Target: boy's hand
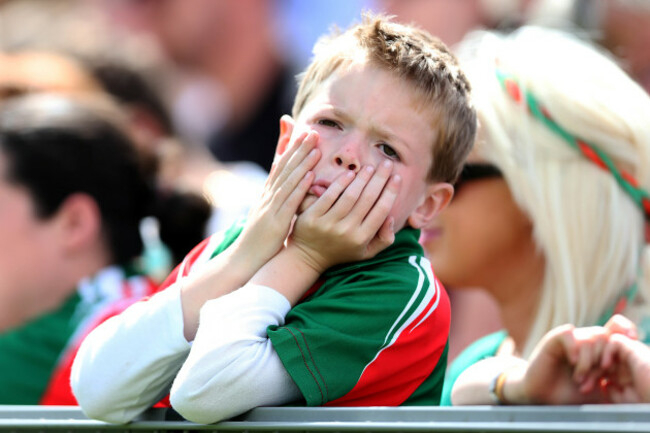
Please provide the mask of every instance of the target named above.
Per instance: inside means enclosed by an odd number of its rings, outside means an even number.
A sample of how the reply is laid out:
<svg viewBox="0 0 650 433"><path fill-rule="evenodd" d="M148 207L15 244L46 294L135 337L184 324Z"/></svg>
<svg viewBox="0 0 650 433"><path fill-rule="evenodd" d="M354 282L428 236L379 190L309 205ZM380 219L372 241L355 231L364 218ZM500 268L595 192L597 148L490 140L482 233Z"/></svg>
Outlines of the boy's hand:
<svg viewBox="0 0 650 433"><path fill-rule="evenodd" d="M372 167L364 167L356 174L349 172L341 176L324 192L322 196L297 218L290 240L289 247L297 250L304 261L319 273L336 264L366 259L372 257L394 242L394 220L389 215L398 194L400 183L400 176L391 176L393 163L387 160L376 170Z"/></svg>
<svg viewBox="0 0 650 433"><path fill-rule="evenodd" d="M289 233L291 224L300 204L304 198L314 179L314 174L310 171L316 164L320 158L320 151L315 147L318 140L318 132L313 131L300 134L295 141L274 163L265 185L263 194L257 206L250 212L245 228L235 244L236 250L246 262L257 270L281 249Z"/></svg>
<svg viewBox="0 0 650 433"><path fill-rule="evenodd" d="M292 221L302 200L313 182L314 174L310 171L320 158L320 151L315 148L318 138L317 133L302 133L276 161L266 182L263 194L257 206L250 212L248 221L242 233L234 243L214 260L210 260L200 271L195 272L185 279L181 291L185 338L189 341L193 340L198 328L200 310L206 301L227 294L248 282L255 273L281 249L290 229Z"/></svg>

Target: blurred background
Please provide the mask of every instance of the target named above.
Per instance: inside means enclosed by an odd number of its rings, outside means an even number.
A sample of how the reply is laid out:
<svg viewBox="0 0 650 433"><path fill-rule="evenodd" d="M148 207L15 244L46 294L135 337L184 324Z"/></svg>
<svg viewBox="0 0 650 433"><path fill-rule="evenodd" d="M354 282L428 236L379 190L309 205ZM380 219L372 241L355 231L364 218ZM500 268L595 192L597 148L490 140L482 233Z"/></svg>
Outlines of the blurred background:
<svg viewBox="0 0 650 433"><path fill-rule="evenodd" d="M272 161L281 114L290 113L296 85L295 76L306 66L315 40L333 26L344 28L359 18L362 10L382 11L395 16L397 20L417 24L453 46L471 29L484 28L510 30L526 22L563 28L595 41L612 54L647 91L650 85L650 0L0 0L0 103L21 94L44 91L75 94L98 93L112 97L128 119L133 137L140 151L149 155L157 170L159 188L194 191L205 199L212 210L204 229L206 235L226 227L245 213L259 194ZM500 327L488 296L465 291L452 294L454 310L465 304L463 314L473 318L472 323L453 321L451 357L469 341ZM157 232L149 226L142 228L146 244L155 244Z"/></svg>

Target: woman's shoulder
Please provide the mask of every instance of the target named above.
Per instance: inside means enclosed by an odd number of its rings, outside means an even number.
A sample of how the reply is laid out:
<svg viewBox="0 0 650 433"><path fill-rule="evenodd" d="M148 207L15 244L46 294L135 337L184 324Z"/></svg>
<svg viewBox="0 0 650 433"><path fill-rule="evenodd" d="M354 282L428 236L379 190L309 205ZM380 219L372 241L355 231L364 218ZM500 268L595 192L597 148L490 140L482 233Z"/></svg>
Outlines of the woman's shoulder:
<svg viewBox="0 0 650 433"><path fill-rule="evenodd" d="M505 330L501 330L485 336L475 341L466 348L454 359L449 368L449 375L451 375L452 371L458 371L457 375L473 364L487 357L495 356L499 350L501 346L506 340L508 336L507 332Z"/></svg>

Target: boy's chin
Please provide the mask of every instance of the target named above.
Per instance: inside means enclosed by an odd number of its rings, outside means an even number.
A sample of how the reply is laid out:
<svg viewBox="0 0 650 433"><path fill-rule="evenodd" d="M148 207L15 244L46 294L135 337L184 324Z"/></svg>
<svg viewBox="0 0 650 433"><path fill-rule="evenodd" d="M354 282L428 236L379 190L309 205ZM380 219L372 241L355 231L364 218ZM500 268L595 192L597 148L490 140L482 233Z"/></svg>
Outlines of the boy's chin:
<svg viewBox="0 0 650 433"><path fill-rule="evenodd" d="M317 201L318 197L314 196L315 195L308 194L303 200L298 209L298 215L303 213L305 211L313 204Z"/></svg>

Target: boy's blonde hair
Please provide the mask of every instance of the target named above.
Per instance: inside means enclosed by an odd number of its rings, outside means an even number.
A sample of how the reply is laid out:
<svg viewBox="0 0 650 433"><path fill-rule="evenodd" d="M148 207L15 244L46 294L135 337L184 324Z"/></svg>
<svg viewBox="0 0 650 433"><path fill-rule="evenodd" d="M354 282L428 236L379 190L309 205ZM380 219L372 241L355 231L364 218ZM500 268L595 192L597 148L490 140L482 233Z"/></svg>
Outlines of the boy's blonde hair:
<svg viewBox="0 0 650 433"><path fill-rule="evenodd" d="M501 170L517 204L528 216L533 224L535 241L545 258L545 271L536 315L523 350L526 357L546 332L558 325L569 323L579 326L590 326L607 319L608 313L636 282L638 289L636 303L630 302L623 313L638 320L643 313L650 274L650 252L644 240L644 212L624 190L611 172L604 170L568 143L566 139L531 113L526 103L533 96L544 109L544 113L570 135L594 146L606 155L619 170L625 170L637 179L641 187L650 190L650 97L611 60L581 40L562 32L534 27L524 27L509 35L481 32L469 35L459 47L458 56L475 89L474 98L480 118L482 140L476 149L480 156L495 165ZM508 92L498 74L506 74L518 83L520 102Z"/></svg>
<svg viewBox="0 0 650 433"><path fill-rule="evenodd" d="M470 100L470 84L459 68L456 58L440 40L417 28L393 22L386 16L365 14L362 23L351 27L343 33L336 31L319 39L313 50L314 58L300 78L299 87L293 107L293 118L297 117L320 84L343 66L366 61L391 72L412 85L420 108L430 109L432 113L431 126L436 133L436 141L432 145L432 162L428 175L429 181L455 182L466 158L472 147L476 132L476 114Z"/></svg>

